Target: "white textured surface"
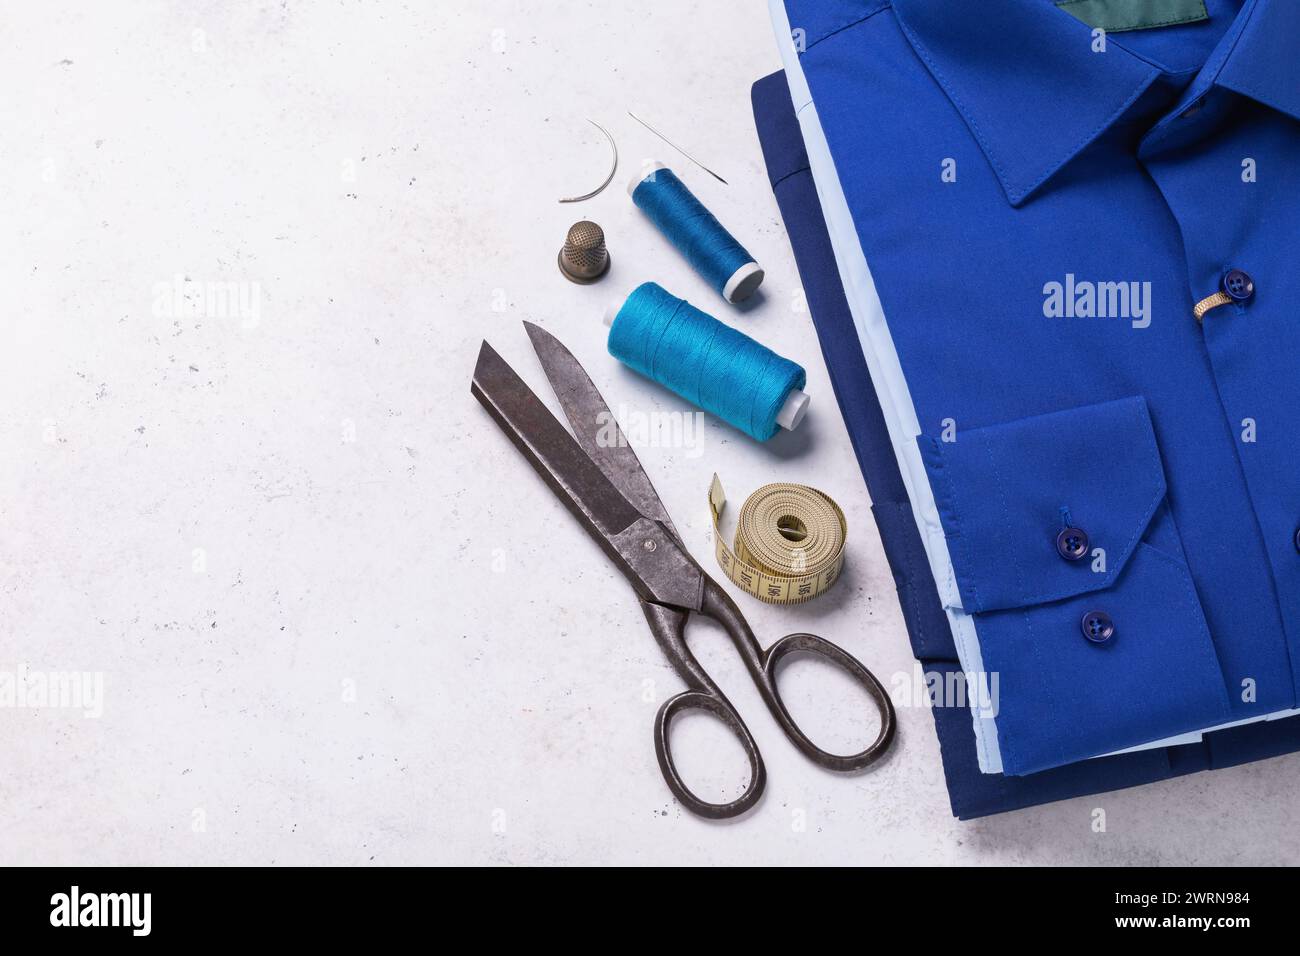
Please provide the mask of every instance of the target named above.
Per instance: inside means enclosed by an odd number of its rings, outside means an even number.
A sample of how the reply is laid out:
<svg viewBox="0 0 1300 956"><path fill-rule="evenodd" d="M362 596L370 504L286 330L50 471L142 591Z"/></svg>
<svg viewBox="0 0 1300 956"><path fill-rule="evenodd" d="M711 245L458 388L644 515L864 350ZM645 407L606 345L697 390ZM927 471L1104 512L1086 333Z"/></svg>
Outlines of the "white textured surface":
<svg viewBox="0 0 1300 956"><path fill-rule="evenodd" d="M656 768L649 730L657 703L680 686L654 646L629 589L468 394L470 370L485 335L543 395L546 388L519 322L530 317L559 335L585 364L617 413L682 412L680 401L618 366L604 353L600 311L639 281L653 279L808 366L812 407L801 427L761 446L710 420L690 447L643 448L642 456L688 544L708 561L706 486L716 469L735 502L767 480L812 482L842 502L851 527L847 576L825 600L793 611L741 604L763 639L806 628L843 644L885 679L912 666L904 630L859 475L822 366L749 116L749 83L778 66L763 6L457 3L9 5L0 73L10 91L0 152L7 190L0 268L5 297L0 373L0 667L105 672L104 716L96 721L65 710L0 709L0 863L780 862L1289 862L1298 856L1290 809L1300 765L1293 757L961 825L950 819L930 714L902 707L896 753L868 775L842 779L817 770L785 743L719 632L697 627L695 648L747 718L769 765L768 796L751 816L726 826L702 823L672 805ZM570 207L554 199L588 189L606 173L607 150L586 115L615 133L625 175L650 156L666 159L768 270L760 301L736 311L696 278L617 188ZM609 277L588 288L561 279L554 258L570 223L585 216L605 227L614 263ZM167 315L175 275L195 302L196 283L237 282L257 316ZM787 695L813 728L852 721L852 702L826 703L839 684L796 664ZM629 107L731 180L724 188L688 165L625 115ZM688 724L681 739L705 779L713 737ZM740 775L734 752L722 746L727 781ZM1107 833L1091 831L1096 807L1106 809Z"/></svg>

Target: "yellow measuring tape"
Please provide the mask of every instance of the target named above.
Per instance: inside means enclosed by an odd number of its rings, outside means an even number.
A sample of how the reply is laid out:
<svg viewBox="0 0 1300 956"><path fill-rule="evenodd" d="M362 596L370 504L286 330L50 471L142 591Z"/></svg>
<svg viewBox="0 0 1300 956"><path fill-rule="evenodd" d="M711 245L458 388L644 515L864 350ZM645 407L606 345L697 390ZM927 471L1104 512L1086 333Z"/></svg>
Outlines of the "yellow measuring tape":
<svg viewBox="0 0 1300 956"><path fill-rule="evenodd" d="M838 577L843 565L847 528L843 512L833 499L812 487L779 482L761 487L746 499L739 511L733 549L728 547L717 525L727 500L717 475L713 475L709 497L717 561L730 580L764 602L779 604L793 604L807 601L825 592Z"/></svg>

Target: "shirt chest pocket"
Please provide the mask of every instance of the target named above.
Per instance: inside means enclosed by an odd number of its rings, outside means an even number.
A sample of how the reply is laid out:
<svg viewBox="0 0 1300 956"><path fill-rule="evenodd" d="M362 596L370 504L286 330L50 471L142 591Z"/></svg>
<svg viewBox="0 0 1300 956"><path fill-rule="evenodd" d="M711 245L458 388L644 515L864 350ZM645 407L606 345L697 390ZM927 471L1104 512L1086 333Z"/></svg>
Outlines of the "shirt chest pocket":
<svg viewBox="0 0 1300 956"><path fill-rule="evenodd" d="M1230 720L1227 690L1166 496L1165 473L1144 398L1133 397L956 433L952 441L924 436L918 439L945 533L964 612L972 614L993 701L1004 773L1026 774Z"/></svg>

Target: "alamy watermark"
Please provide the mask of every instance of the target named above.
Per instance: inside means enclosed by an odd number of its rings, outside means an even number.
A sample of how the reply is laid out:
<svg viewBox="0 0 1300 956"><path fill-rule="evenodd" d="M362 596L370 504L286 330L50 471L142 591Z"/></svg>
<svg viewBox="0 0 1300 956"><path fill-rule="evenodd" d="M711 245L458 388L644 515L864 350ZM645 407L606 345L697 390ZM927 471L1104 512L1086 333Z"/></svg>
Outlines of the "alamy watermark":
<svg viewBox="0 0 1300 956"><path fill-rule="evenodd" d="M54 928L96 927L127 928L137 937L149 936L151 931L151 892L94 893L82 891L78 885L72 885L69 891L51 895L49 923Z"/></svg>
<svg viewBox="0 0 1300 956"><path fill-rule="evenodd" d="M703 453L702 437L705 417L702 412L673 411L669 412L647 412L620 405L617 416L606 410L597 414L597 427L596 442L599 447L606 448L630 445L636 448L660 448L685 450L687 458L699 458Z"/></svg>
<svg viewBox="0 0 1300 956"><path fill-rule="evenodd" d="M898 708L923 707L964 708L969 707L982 717L995 718L999 711L999 695L1000 681L998 672L924 671L919 662L914 662L911 672L896 672L891 678L891 698Z"/></svg>
<svg viewBox="0 0 1300 956"><path fill-rule="evenodd" d="M171 282L163 281L154 284L152 311L157 318L173 318L235 319L246 329L256 328L260 324L262 289L258 281L204 281L196 280L177 274Z"/></svg>
<svg viewBox="0 0 1300 956"><path fill-rule="evenodd" d="M56 671L31 670L24 662L14 671L0 670L0 709L57 709L80 710L84 718L97 719L103 715L104 691L104 672Z"/></svg>
<svg viewBox="0 0 1300 956"><path fill-rule="evenodd" d="M1129 319L1133 328L1147 328L1151 322L1152 283L1148 281L1102 281L1076 280L1074 273L1067 273L1064 282L1050 281L1043 286L1043 316L1050 318L1116 318Z"/></svg>

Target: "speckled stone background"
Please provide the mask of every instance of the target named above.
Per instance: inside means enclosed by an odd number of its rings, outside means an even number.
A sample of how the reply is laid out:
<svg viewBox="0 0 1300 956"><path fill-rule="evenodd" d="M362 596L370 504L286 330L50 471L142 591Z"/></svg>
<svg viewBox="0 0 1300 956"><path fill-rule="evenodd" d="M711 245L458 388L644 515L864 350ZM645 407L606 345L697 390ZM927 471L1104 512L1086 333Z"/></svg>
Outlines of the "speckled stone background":
<svg viewBox="0 0 1300 956"><path fill-rule="evenodd" d="M649 729L658 702L680 687L650 637L630 590L468 394L471 369L484 336L545 395L520 319L535 319L569 343L626 424L660 412L687 432L643 432L640 454L694 553L709 561L707 483L719 471L734 501L773 479L816 483L842 502L852 528L846 576L824 600L795 610L742 603L761 638L809 629L845 645L889 683L912 668L906 637L861 480L816 345L749 114L749 84L779 66L763 3L286 2L12 5L3 18L5 108L0 393L0 670L101 672L104 712L11 707L0 710L0 863L1289 863L1300 845L1292 814L1300 767L1294 757L960 825L950 817L930 713L902 705L896 752L872 773L846 779L818 771L784 742L719 630L697 626L694 647L747 718L768 762L769 792L753 814L729 825L704 824L671 802L656 767ZM617 365L603 350L602 309L651 278L808 366L812 411L801 429L761 447ZM634 208L622 187L647 158L666 159L768 268L762 300L742 313L723 305ZM860 698L811 664L786 673L792 707L828 745L846 747L871 733ZM678 738L688 772L705 792L734 794L745 773L739 750L707 721L686 721ZM568 225L585 216L604 225L615 265L603 283L581 288L559 277L554 259ZM555 202L599 183L608 155L588 116L614 132L623 158L614 185L576 207ZM699 173L626 116L633 109L731 180L725 187Z"/></svg>

